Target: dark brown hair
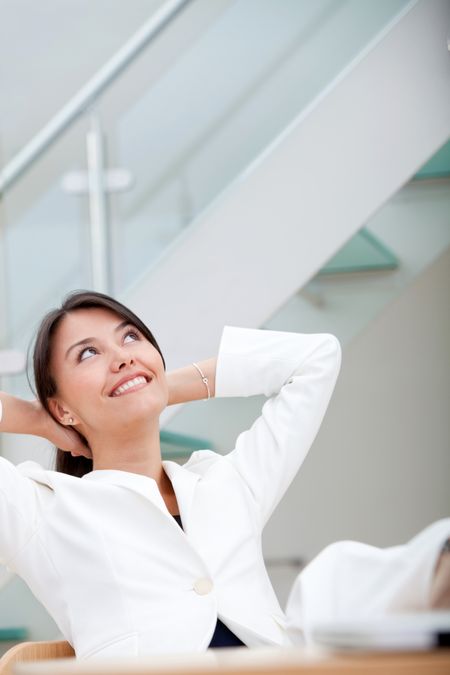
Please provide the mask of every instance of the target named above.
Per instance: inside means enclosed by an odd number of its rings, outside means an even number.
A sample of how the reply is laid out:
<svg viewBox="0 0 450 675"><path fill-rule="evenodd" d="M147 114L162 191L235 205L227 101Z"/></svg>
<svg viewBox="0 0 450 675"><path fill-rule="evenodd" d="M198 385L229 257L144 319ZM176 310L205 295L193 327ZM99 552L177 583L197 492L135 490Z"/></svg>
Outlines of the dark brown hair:
<svg viewBox="0 0 450 675"><path fill-rule="evenodd" d="M56 383L50 368L54 334L61 321L67 314L80 309L97 308L110 310L137 328L143 335L157 350L161 356L165 369L166 367L163 355L153 335L146 325L128 308L113 298L102 293L81 290L70 293L64 300L60 308L52 310L45 315L38 329L33 352L33 364L35 388L35 393L45 410L52 415L48 402L49 397L54 397L57 393ZM56 448L56 470L61 472L80 477L93 470L93 461L82 456L73 457L69 452ZM80 434L81 439L86 443L86 439Z"/></svg>

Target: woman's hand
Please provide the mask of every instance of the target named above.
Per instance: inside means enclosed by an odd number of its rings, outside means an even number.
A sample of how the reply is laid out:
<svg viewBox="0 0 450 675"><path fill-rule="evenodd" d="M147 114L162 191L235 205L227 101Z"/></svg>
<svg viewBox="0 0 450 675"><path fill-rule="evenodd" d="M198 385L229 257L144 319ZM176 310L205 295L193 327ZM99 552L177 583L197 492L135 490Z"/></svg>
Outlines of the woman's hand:
<svg viewBox="0 0 450 675"><path fill-rule="evenodd" d="M43 408L38 400L31 402L36 416L36 430L37 435L44 437L58 448L65 451L69 452L74 456L83 456L89 459L93 457L90 449L83 441L81 437L73 427L67 427L55 421L53 417Z"/></svg>
<svg viewBox="0 0 450 675"><path fill-rule="evenodd" d="M56 422L37 400L28 401L0 391L0 432L26 434L44 437L61 449L70 452L75 456L82 455L90 459L92 455L90 450L81 437L73 427L68 428Z"/></svg>

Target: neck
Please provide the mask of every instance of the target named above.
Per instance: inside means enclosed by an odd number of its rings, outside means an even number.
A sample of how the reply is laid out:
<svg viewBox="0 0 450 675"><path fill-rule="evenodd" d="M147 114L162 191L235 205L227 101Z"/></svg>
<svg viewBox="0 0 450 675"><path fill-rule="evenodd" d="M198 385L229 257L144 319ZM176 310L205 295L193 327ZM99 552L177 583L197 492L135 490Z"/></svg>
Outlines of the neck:
<svg viewBox="0 0 450 675"><path fill-rule="evenodd" d="M93 457L93 470L120 470L143 475L153 478L160 486L163 481L163 472L159 432L159 422L152 425L139 428L121 430L115 429L109 433L102 432L101 434L91 433L88 439Z"/></svg>

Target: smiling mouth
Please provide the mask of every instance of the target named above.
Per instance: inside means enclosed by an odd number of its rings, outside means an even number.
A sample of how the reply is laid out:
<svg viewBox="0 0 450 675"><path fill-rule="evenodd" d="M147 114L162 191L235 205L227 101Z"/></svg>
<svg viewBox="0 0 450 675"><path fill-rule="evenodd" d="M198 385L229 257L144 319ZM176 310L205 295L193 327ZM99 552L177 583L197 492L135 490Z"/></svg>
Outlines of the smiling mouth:
<svg viewBox="0 0 450 675"><path fill-rule="evenodd" d="M127 393L130 393L139 389L151 382L153 378L148 378L140 375L127 381L118 387L114 389L110 395L112 397L116 397L121 396Z"/></svg>

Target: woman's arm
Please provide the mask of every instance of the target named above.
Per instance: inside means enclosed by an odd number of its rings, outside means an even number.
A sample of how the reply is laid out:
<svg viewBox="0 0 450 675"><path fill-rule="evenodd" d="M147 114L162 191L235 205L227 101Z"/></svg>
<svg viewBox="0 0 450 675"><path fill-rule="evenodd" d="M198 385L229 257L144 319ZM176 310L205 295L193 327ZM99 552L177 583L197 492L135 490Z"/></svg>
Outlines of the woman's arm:
<svg viewBox="0 0 450 675"><path fill-rule="evenodd" d="M28 479L7 459L0 457L0 563L5 563L13 569L17 552L22 550L35 531L38 520L36 516L40 502L35 482ZM0 391L0 432L27 434L44 437L60 448L79 454L86 454L86 449L77 433L72 429L68 429L57 423L42 407L38 401L27 401Z"/></svg>
<svg viewBox="0 0 450 675"><path fill-rule="evenodd" d="M232 464L250 491L262 526L265 524L296 474L309 450L322 421L339 372L341 354L338 340L330 334L306 334L225 326L219 349L216 377L216 397L264 394L268 399L264 404L260 415L249 428L238 436L234 449L223 458Z"/></svg>
<svg viewBox="0 0 450 675"><path fill-rule="evenodd" d="M39 412L38 408L33 402L24 400L8 394L4 392L0 392L0 432L26 434L30 434L40 436L42 417Z"/></svg>
<svg viewBox="0 0 450 675"><path fill-rule="evenodd" d="M340 367L341 352L339 343L334 336L327 334L305 334L224 326L218 356L197 363L209 382L211 396L230 397L264 394L268 399L263 406L260 417L237 437L235 448L224 456L234 467L252 494L262 525L266 522L300 467L320 426L333 390ZM207 390L198 371L192 364L166 374L169 384L169 405L207 398Z"/></svg>
<svg viewBox="0 0 450 675"><path fill-rule="evenodd" d="M168 405L170 405L208 398L208 394L206 386L198 370L191 363L190 365L168 372L166 375L169 387L169 398ZM196 363L208 381L211 399L215 394L215 379L217 358L213 357Z"/></svg>
<svg viewBox="0 0 450 675"><path fill-rule="evenodd" d="M38 401L27 401L0 391L0 432L27 434L44 437L61 449L76 453L83 451L83 455L86 449L79 436L73 429L67 428L56 422L42 407Z"/></svg>
<svg viewBox="0 0 450 675"><path fill-rule="evenodd" d="M35 517L37 500L35 484L21 474L17 467L4 458L0 456L0 563L10 565L16 554L32 536L35 529ZM0 391L0 432L41 435L42 416L37 405Z"/></svg>

